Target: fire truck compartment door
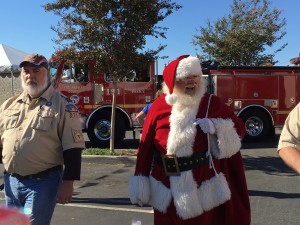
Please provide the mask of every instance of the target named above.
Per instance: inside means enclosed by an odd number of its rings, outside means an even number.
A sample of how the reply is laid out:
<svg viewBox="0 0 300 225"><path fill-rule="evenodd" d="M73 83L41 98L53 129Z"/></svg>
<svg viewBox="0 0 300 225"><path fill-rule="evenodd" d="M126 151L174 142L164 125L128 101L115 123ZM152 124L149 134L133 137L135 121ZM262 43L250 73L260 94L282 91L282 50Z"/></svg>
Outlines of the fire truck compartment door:
<svg viewBox="0 0 300 225"><path fill-rule="evenodd" d="M279 124L283 124L288 114L294 107L297 103L296 98L296 88L297 84L296 83L296 79L295 75L282 75L284 76L279 76L278 89L279 97L278 95L279 103L279 112L278 110L279 118Z"/></svg>
<svg viewBox="0 0 300 225"><path fill-rule="evenodd" d="M103 100L103 85L101 84L94 83L94 105L101 103Z"/></svg>

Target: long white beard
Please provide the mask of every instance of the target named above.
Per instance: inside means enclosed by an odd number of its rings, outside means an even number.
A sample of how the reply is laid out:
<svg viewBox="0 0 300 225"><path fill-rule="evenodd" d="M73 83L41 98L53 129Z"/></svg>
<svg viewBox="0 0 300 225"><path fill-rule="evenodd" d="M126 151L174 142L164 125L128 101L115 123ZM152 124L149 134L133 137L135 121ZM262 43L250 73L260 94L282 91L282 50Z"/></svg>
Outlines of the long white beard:
<svg viewBox="0 0 300 225"><path fill-rule="evenodd" d="M180 105L188 107L194 105L198 102L199 102L199 98L200 100L203 94L200 92L202 91L196 91L198 92L194 94L196 95L191 96L186 94L176 94L177 96L177 100L175 104L178 105Z"/></svg>
<svg viewBox="0 0 300 225"><path fill-rule="evenodd" d="M167 145L167 154L174 154L180 157L190 156L193 152L192 145L193 145L196 133L196 128L194 124L199 107L200 102L206 90L206 82L201 82L200 87L196 89L196 93L192 96L182 93L176 93L177 99L172 108L170 119L170 130Z"/></svg>
<svg viewBox="0 0 300 225"><path fill-rule="evenodd" d="M39 85L36 82L37 81L32 80L31 82L35 82L35 84L36 85L29 84L31 83L29 81L25 82L22 78L22 86L23 90L27 92L30 96L38 96L42 94L47 88L49 84L49 83L46 79L45 82L43 84Z"/></svg>

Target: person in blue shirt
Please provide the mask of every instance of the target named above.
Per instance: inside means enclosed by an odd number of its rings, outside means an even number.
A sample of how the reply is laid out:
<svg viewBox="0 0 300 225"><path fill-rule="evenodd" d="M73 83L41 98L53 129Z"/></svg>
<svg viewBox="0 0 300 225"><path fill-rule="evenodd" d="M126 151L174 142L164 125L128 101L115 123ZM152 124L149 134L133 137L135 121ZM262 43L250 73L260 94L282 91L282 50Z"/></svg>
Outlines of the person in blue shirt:
<svg viewBox="0 0 300 225"><path fill-rule="evenodd" d="M135 119L138 121L141 126L143 126L144 122L144 120L152 104L152 102L147 105L137 114ZM164 93L160 90L158 90L155 95L155 96L154 100L163 94Z"/></svg>

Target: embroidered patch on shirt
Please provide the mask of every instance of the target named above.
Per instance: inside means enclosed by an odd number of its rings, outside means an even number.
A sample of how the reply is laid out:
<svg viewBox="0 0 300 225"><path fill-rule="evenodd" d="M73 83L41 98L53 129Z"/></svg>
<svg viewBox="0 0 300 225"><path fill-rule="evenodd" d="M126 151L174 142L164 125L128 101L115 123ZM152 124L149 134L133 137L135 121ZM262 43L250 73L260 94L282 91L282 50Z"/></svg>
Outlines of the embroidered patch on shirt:
<svg viewBox="0 0 300 225"><path fill-rule="evenodd" d="M48 102L50 101L46 102L46 106L51 106L52 104L52 102Z"/></svg>
<svg viewBox="0 0 300 225"><path fill-rule="evenodd" d="M84 138L82 132L79 130L71 129L72 131L73 138L75 143L80 143L84 142Z"/></svg>
<svg viewBox="0 0 300 225"><path fill-rule="evenodd" d="M76 106L72 104L67 104L69 105L66 105L65 111L68 112L78 112L78 110Z"/></svg>

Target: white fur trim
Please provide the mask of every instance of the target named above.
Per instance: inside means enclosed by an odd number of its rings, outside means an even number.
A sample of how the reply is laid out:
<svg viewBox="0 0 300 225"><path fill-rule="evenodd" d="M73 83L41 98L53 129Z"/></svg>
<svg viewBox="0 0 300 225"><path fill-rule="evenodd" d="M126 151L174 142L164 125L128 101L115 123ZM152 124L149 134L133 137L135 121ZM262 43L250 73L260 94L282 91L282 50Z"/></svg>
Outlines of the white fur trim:
<svg viewBox="0 0 300 225"><path fill-rule="evenodd" d="M194 141L196 133L196 128L193 124L198 110L198 104L188 107L182 105L177 103L173 105L170 117L170 130L167 145L167 154L174 154L178 157L190 156L193 152L192 148Z"/></svg>
<svg viewBox="0 0 300 225"><path fill-rule="evenodd" d="M220 173L213 177L208 180L206 180L201 183L199 188L197 188L197 183L194 181L192 171L181 172L181 176L176 176L170 177L171 190L175 207L179 217L185 220L201 215L204 211L208 211L222 204L231 199L231 192L225 177L223 173Z"/></svg>
<svg viewBox="0 0 300 225"><path fill-rule="evenodd" d="M166 99L167 104L171 106L175 104L177 100L177 95L173 94L169 95L171 94L167 94L165 97L165 101Z"/></svg>
<svg viewBox="0 0 300 225"><path fill-rule="evenodd" d="M129 197L133 205L134 204L138 204L141 206L145 204L148 204L150 197L150 184L149 177L143 176L131 176L129 182Z"/></svg>
<svg viewBox="0 0 300 225"><path fill-rule="evenodd" d="M190 56L181 60L180 60L176 70L176 80L179 80L191 75L197 75L201 76L202 74L201 62L198 58L193 56Z"/></svg>
<svg viewBox="0 0 300 225"><path fill-rule="evenodd" d="M231 196L231 192L225 177L223 173L219 173L219 174L209 180L203 181L199 189L199 196L201 204L205 212L206 211L210 210L224 203L229 200L230 200Z"/></svg>
<svg viewBox="0 0 300 225"><path fill-rule="evenodd" d="M178 177L176 176L170 177L171 190L172 192L174 204L175 205L178 216L184 219L192 218L196 216L201 215L203 212L203 208L202 208L198 192L197 185L193 177L192 171L185 171L187 172L182 172L180 176Z"/></svg>
<svg viewBox="0 0 300 225"><path fill-rule="evenodd" d="M150 178L150 184L151 194L151 198L149 202L154 208L161 212L166 213L168 207L171 202L172 198L171 191L166 187L159 181L158 181L154 178L151 175Z"/></svg>
<svg viewBox="0 0 300 225"><path fill-rule="evenodd" d="M223 119L220 118L216 119L211 119L214 124L215 125L218 142L218 144L217 148L211 148L212 153L217 159L228 158L230 157L239 151L241 147L241 140L237 133L235 127L234 129L234 124L232 120L230 119Z"/></svg>

